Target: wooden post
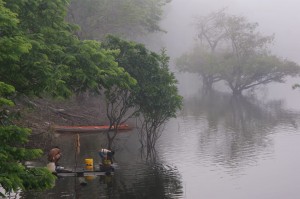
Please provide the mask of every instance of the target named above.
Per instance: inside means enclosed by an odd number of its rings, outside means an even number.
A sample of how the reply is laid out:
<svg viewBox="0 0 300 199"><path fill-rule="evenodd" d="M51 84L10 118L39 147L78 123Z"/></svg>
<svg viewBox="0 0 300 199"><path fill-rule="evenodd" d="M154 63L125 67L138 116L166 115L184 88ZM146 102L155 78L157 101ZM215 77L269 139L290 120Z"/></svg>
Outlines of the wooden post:
<svg viewBox="0 0 300 199"><path fill-rule="evenodd" d="M78 133L77 134L75 142L75 171L77 168L77 155L81 154L80 153L80 137Z"/></svg>

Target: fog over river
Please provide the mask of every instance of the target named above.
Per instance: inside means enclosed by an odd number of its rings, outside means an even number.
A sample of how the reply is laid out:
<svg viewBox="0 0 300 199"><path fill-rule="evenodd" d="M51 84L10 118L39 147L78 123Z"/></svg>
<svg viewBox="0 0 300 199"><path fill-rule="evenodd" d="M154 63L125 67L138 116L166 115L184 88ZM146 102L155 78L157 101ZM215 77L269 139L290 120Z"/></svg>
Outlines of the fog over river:
<svg viewBox="0 0 300 199"><path fill-rule="evenodd" d="M239 16L244 16L251 22L255 22L259 23L259 29L262 34L268 35L275 34L275 41L273 47L274 53L282 57L287 58L299 63L300 61L300 42L299 38L300 32L300 14L299 12L300 2L296 0L216 0L173 0L171 4L168 6L162 26L168 33L164 35L163 42L165 46L166 46L172 57L176 57L180 55L193 45L195 34L195 28L193 25L195 17L204 16L208 14L226 8L227 12Z"/></svg>
<svg viewBox="0 0 300 199"><path fill-rule="evenodd" d="M168 122L162 135L157 144L155 161L148 161L141 157L136 130L120 134L115 159L117 166L114 177L98 177L91 179L87 179L88 184L84 186L79 185L78 179L72 178L61 178L57 180L56 185L52 190L42 193L29 193L23 194L23 198L118 198L155 199L176 198L199 199L298 199L300 195L300 102L300 91L291 89L293 84L300 83L299 78L291 78L284 84L275 83L246 93L243 97L233 98L229 90L221 84L217 85L214 92L204 95L201 91L201 82L195 74L180 74L176 72L174 64L174 60L193 46L195 35L192 19L196 16L206 15L211 12L226 8L229 13L247 17L250 22L258 22L260 32L267 35L275 34L275 41L272 50L278 56L300 63L300 11L300 1L296 0L175 0L167 7L162 27L168 32L161 37L160 47L166 47L171 59L171 69L175 71L178 78L180 92L184 97L184 105L177 118ZM97 151L105 138L102 134L81 134L81 153L78 159L93 158L96 163L98 159ZM74 142L67 142L75 137L71 134L65 135L57 135L57 144L61 146L65 157L62 161L62 165L71 166L74 162Z"/></svg>
<svg viewBox="0 0 300 199"><path fill-rule="evenodd" d="M182 198L228 199L239 198L247 199L258 198L263 199L298 198L300 194L300 175L299 171L300 161L298 154L300 150L299 114L300 108L300 92L292 89L292 85L299 82L299 78L291 78L284 84L274 83L246 94L245 98L237 100L231 98L228 90L221 85L217 85L216 92L210 96L201 96L200 92L201 84L197 75L185 74L178 75L180 92L185 96L185 107L177 119L170 122L161 142L162 151L169 163L173 163L181 174L184 193ZM214 0L210 1L190 0L174 0L168 10L164 24L168 32L163 39L170 55L174 59L192 47L195 41L194 17L201 16L226 8L228 13L246 17L251 22L259 22L259 31L263 34L268 35L275 34L275 40L271 48L272 52L278 56L300 63L300 14L298 10L300 2L295 0L255 0L251 1L243 0Z"/></svg>

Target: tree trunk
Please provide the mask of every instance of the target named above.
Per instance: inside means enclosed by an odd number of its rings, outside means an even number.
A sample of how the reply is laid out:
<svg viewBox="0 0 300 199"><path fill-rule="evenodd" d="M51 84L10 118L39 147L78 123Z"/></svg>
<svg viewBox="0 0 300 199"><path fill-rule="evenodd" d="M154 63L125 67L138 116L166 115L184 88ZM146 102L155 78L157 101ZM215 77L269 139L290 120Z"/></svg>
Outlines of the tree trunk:
<svg viewBox="0 0 300 199"><path fill-rule="evenodd" d="M242 95L242 91L244 90L238 88L234 88L233 90L232 88L232 94L235 95Z"/></svg>
<svg viewBox="0 0 300 199"><path fill-rule="evenodd" d="M207 77L203 75L202 78L203 85L203 89L205 93L212 90L213 82L210 77Z"/></svg>
<svg viewBox="0 0 300 199"><path fill-rule="evenodd" d="M112 149L114 140L118 132L118 130L116 127L114 128L112 133L114 134L110 135L111 129L111 127L107 132L107 138L108 144L107 149L111 150Z"/></svg>

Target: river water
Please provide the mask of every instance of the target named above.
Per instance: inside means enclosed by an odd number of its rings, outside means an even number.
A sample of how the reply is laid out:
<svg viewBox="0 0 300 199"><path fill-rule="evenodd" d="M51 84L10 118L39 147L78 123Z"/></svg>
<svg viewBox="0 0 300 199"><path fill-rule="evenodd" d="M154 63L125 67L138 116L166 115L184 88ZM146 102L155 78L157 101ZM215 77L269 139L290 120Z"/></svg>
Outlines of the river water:
<svg viewBox="0 0 300 199"><path fill-rule="evenodd" d="M210 94L204 95L197 91L185 97L183 110L178 113L178 117L168 122L162 135L157 144L155 157L148 159L141 155L136 129L126 132L120 133L116 141L117 147L115 157L116 173L112 176L105 176L86 179L87 186L80 185L78 178L68 177L57 179L55 187L47 192L21 193L21 198L92 198L157 199L174 198L203 199L298 199L300 195L300 135L299 131L300 111L298 102L300 98L299 91L292 91L289 85L283 86L275 85L268 88L267 92L263 90L255 94L244 97L234 98L227 92L216 91ZM80 134L81 151L77 158L79 166L84 164L84 158L93 158L96 165L99 161L97 150L105 144L105 136L100 133L91 133L87 134ZM71 167L75 164L75 154L74 143L77 135L71 134L56 134L57 143L63 150L62 166Z"/></svg>

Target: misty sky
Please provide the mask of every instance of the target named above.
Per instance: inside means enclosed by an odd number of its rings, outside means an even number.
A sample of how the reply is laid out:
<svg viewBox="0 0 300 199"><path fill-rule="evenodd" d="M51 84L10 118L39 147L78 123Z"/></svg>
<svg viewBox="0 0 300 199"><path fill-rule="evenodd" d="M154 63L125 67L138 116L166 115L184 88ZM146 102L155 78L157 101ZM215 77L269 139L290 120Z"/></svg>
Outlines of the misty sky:
<svg viewBox="0 0 300 199"><path fill-rule="evenodd" d="M169 32L164 37L165 45L173 58L179 56L191 46L195 37L193 24L195 15L196 16L206 15L211 12L226 8L229 13L247 17L250 22L259 22L259 30L262 34L267 35L275 34L275 41L272 47L275 54L283 58L287 58L300 64L300 0L173 0L167 9L165 18L161 25Z"/></svg>

